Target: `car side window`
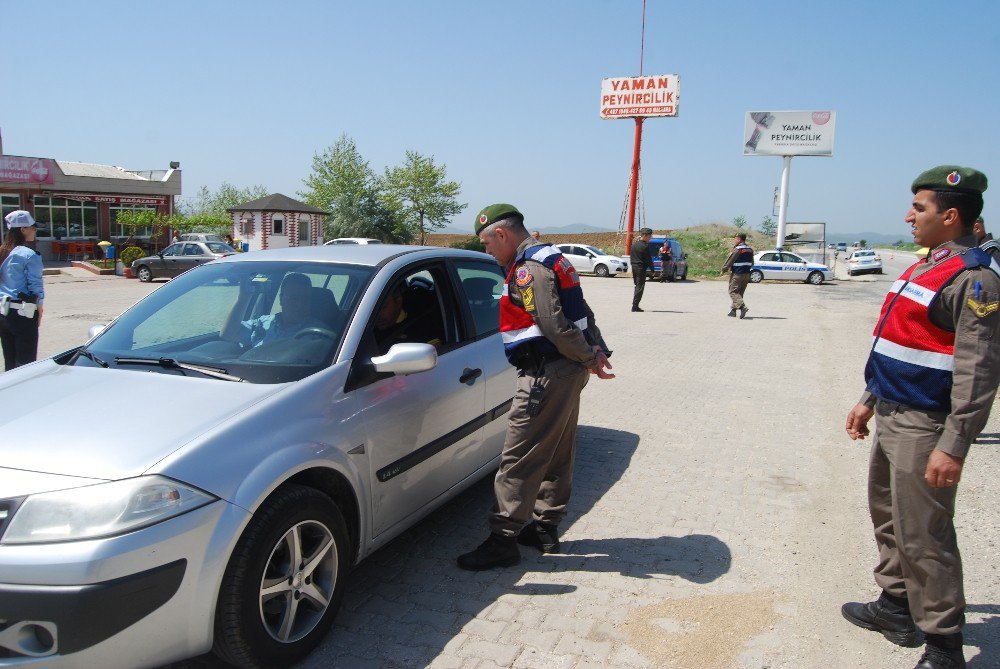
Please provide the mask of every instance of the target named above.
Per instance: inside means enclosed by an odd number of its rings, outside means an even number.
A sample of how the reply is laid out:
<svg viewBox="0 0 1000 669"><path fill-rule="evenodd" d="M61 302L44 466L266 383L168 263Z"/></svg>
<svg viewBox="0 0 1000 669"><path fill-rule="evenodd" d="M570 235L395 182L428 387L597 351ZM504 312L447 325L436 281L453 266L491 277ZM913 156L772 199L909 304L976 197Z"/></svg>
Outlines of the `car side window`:
<svg viewBox="0 0 1000 669"><path fill-rule="evenodd" d="M781 253L781 261L783 262L796 263L801 264L805 261L800 257L796 255L788 253Z"/></svg>
<svg viewBox="0 0 1000 669"><path fill-rule="evenodd" d="M193 243L185 244L184 251L184 256L197 256L202 255L202 251L199 245Z"/></svg>
<svg viewBox="0 0 1000 669"><path fill-rule="evenodd" d="M434 345L440 355L446 352L459 343L458 316L453 293L449 288L449 280L443 266L434 265L408 271L394 279L383 293L379 304L367 328L368 349L372 355L384 354L396 343L428 343Z"/></svg>
<svg viewBox="0 0 1000 669"><path fill-rule="evenodd" d="M499 331L499 304L505 278L500 267L496 264L460 261L455 264L461 287L461 291L472 317L475 338L482 337Z"/></svg>
<svg viewBox="0 0 1000 669"><path fill-rule="evenodd" d="M162 255L166 257L167 256L174 256L178 255L180 250L182 246L181 244L172 244L162 251Z"/></svg>
<svg viewBox="0 0 1000 669"><path fill-rule="evenodd" d="M761 261L768 261L773 262L778 260L778 253L766 253L761 256Z"/></svg>

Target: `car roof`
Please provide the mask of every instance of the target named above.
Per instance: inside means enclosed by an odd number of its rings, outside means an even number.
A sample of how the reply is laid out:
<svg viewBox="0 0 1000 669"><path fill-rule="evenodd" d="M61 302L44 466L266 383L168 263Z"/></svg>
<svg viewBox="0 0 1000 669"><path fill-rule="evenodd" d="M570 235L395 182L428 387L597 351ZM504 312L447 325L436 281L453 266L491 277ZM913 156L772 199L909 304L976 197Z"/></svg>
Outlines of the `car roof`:
<svg viewBox="0 0 1000 669"><path fill-rule="evenodd" d="M374 244L372 245L326 245L294 247L256 251L226 256L217 262L252 262L256 261L281 262L330 262L372 267L377 267L399 256L412 255L414 260L444 258L462 258L495 262L492 256L481 252L441 247L413 246L386 244Z"/></svg>

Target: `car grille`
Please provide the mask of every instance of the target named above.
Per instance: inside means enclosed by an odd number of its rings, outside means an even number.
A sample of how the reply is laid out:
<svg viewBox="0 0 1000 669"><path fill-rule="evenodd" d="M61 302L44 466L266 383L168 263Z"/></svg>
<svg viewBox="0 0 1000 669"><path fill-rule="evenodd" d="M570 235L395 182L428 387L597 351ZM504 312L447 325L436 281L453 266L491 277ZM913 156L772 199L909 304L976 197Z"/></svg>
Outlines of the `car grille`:
<svg viewBox="0 0 1000 669"><path fill-rule="evenodd" d="M18 506L24 498L21 497L17 498L11 498L0 500L0 538L2 538L5 531Z"/></svg>

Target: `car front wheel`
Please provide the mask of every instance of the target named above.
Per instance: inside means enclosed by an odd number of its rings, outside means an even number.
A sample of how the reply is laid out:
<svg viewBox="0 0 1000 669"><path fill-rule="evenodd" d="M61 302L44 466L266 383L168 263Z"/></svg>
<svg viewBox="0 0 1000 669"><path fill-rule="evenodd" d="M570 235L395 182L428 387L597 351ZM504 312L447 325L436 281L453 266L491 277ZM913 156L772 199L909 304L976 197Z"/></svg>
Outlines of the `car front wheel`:
<svg viewBox="0 0 1000 669"><path fill-rule="evenodd" d="M605 278L609 276L609 271L607 267L602 264L598 264L594 269L595 274L599 277Z"/></svg>
<svg viewBox="0 0 1000 669"><path fill-rule="evenodd" d="M753 270L750 272L749 281L752 283L757 283L761 282L763 278L763 274L758 270Z"/></svg>
<svg viewBox="0 0 1000 669"><path fill-rule="evenodd" d="M807 278L807 282L813 285L820 285L824 281L823 274L819 271L814 271L809 274Z"/></svg>
<svg viewBox="0 0 1000 669"><path fill-rule="evenodd" d="M152 282L153 276L151 271L148 266L143 265L137 268L137 275L138 279L142 282Z"/></svg>
<svg viewBox="0 0 1000 669"><path fill-rule="evenodd" d="M241 667L287 666L301 660L320 642L332 623L340 603L346 574L351 561L345 521L331 499L315 489L293 485L276 492L255 514L238 542L226 570L219 595L215 623L213 652L224 660Z"/></svg>

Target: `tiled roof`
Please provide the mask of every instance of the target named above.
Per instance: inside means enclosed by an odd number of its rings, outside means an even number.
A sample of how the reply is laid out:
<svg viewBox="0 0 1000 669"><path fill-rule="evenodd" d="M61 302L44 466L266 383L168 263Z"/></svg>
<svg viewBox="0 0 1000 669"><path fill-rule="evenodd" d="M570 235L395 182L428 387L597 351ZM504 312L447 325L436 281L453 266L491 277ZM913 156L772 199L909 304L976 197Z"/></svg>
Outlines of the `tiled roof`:
<svg viewBox="0 0 1000 669"><path fill-rule="evenodd" d="M275 193L259 199L241 204L226 210L231 213L236 212L263 211L288 212L330 214L323 210L293 199L282 194Z"/></svg>

